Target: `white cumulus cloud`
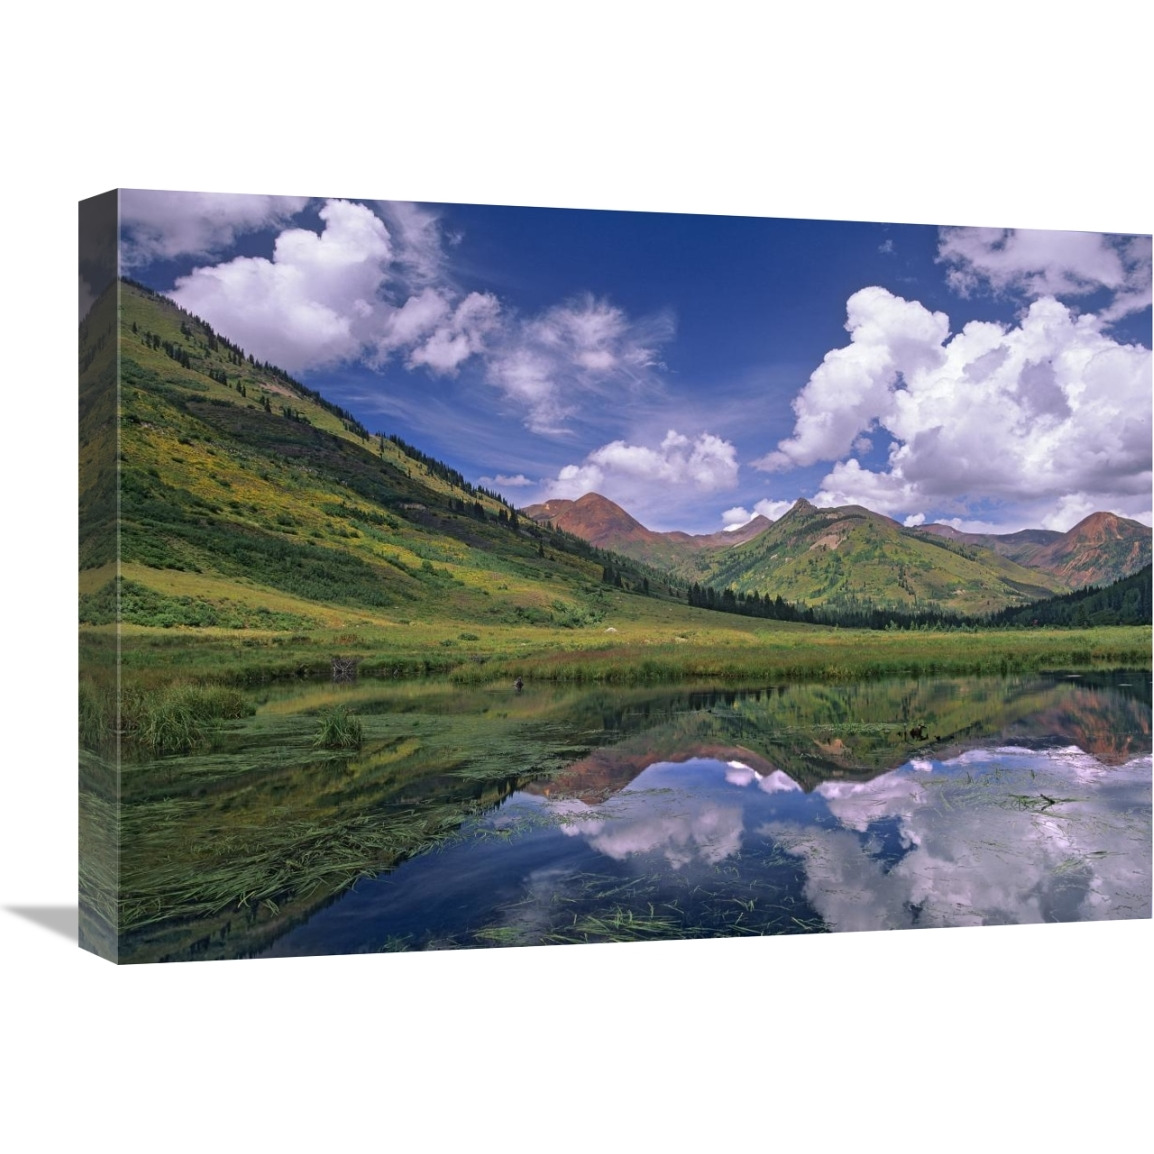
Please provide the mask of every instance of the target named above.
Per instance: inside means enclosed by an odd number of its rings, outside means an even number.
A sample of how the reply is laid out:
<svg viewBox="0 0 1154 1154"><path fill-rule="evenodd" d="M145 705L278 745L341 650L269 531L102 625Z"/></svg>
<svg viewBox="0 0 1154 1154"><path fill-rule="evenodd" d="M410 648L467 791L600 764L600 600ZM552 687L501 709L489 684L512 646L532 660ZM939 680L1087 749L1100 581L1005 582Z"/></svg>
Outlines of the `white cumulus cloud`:
<svg viewBox="0 0 1154 1154"><path fill-rule="evenodd" d="M829 352L792 404L797 420L793 436L780 442L776 450L754 464L771 471L841 458L851 451L856 440L890 409L894 387L938 369L944 359L943 345L950 329L946 314L928 311L920 303L907 301L875 285L856 292L848 301L846 328L852 338L849 346Z"/></svg>
<svg viewBox="0 0 1154 1154"><path fill-rule="evenodd" d="M366 207L343 201L328 201L319 214L325 226L320 234L307 229L289 229L278 235L272 259L242 256L218 265L199 267L178 281L170 297L187 310L209 321L258 357L295 371L359 356L391 314L382 315L382 303L378 296L392 253L389 234L381 220Z"/></svg>
<svg viewBox="0 0 1154 1154"><path fill-rule="evenodd" d="M157 258L172 259L183 255L206 256L225 250L242 234L265 228L281 227L308 205L308 198L301 197L141 190L124 189L120 195L120 215L122 234L121 259L124 267L130 269Z"/></svg>
<svg viewBox="0 0 1154 1154"><path fill-rule="evenodd" d="M772 521L779 519L792 507L793 502L786 500L772 500L767 498L759 501L754 505L752 512L740 505L723 511L722 516L724 531L729 532L735 531L752 521L759 514Z"/></svg>
<svg viewBox="0 0 1154 1154"><path fill-rule="evenodd" d="M1102 315L1104 320L1113 320L1151 304L1151 246L1149 237L1114 237L1097 233L985 228L941 228L937 260L947 266L947 281L962 297L986 287L995 291L1016 290L1036 298L1078 296L1104 289L1112 294L1111 302Z"/></svg>
<svg viewBox="0 0 1154 1154"><path fill-rule="evenodd" d="M582 463L564 466L546 486L543 499L574 499L590 492L597 492L622 505L644 521L647 515L661 518L697 496L735 488L739 476L735 445L708 432L703 432L692 438L670 429L658 447L632 444L620 440L604 445L587 455Z"/></svg>
<svg viewBox="0 0 1154 1154"><path fill-rule="evenodd" d="M931 507L964 514L975 500L1027 508L1033 520L1065 529L1094 509L1108 509L1127 516L1149 518L1151 485L1151 350L1113 341L1099 316L1075 313L1051 296L1034 301L1015 327L972 321L951 338L947 318L876 287L856 292L849 302L850 345L829 353L793 403L797 418L794 433L758 464L768 470L835 460L813 501L820 506L859 504L893 516L916 516ZM858 434L879 425L892 439L886 468L874 471L848 455Z"/></svg>

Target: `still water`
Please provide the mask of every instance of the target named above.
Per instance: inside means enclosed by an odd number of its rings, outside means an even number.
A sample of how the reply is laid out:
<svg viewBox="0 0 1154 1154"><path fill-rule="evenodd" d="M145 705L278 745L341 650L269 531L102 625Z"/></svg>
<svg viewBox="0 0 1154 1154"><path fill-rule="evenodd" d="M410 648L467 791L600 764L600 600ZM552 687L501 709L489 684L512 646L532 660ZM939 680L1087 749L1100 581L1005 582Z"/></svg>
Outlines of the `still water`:
<svg viewBox="0 0 1154 1154"><path fill-rule="evenodd" d="M196 889L196 856L226 877L216 909L192 903L166 912L161 891L128 959L294 955L1136 918L1151 916L1151 737L1149 672L1105 675L966 678L750 689L537 690L353 686L345 699L365 724L366 744L356 755L317 757L304 740L322 702L317 688L266 692L255 720L209 759L169 759L142 768L142 781L167 766L171 780L165 799L180 835L163 837L169 873L175 844L190 854L184 892ZM134 874L147 891L161 862L141 844ZM172 809L181 760L201 786ZM230 903L228 884L248 889ZM222 841L234 858L218 859Z"/></svg>

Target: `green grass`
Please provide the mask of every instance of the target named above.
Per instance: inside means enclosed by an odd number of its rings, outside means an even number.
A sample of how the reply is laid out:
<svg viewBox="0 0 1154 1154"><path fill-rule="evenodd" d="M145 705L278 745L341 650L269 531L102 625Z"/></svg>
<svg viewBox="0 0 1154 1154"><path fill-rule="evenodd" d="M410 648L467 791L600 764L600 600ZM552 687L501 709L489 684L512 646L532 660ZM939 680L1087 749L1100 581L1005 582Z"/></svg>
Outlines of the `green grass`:
<svg viewBox="0 0 1154 1154"><path fill-rule="evenodd" d="M177 682L151 689L139 687L121 692L118 711L115 689L101 689L89 682L81 682L79 732L82 748L97 752L112 752L118 735L123 741L125 752L141 756L189 753L205 747L224 721L237 720L255 713L255 708L239 690L227 686L197 685Z"/></svg>
<svg viewBox="0 0 1154 1154"><path fill-rule="evenodd" d="M1055 669L1151 668L1151 630L1145 626L1107 626L1076 629L1047 628L941 632L848 630L783 623L769 623L670 606L662 614L613 615L618 631L608 635L602 627L574 630L545 626L479 626L464 640L457 621L426 616L400 622L365 613L346 617L344 626L306 632L121 626L122 671L127 684L155 691L176 681L244 686L282 679L330 679L332 654L358 659L360 679L406 680L447 675L462 684L511 683L518 675L528 681L628 684L701 681L851 680L862 677L948 673L1001 673ZM81 629L82 669L104 660L115 629L109 626L88 626ZM82 702L82 727L96 725L98 705Z"/></svg>
<svg viewBox="0 0 1154 1154"><path fill-rule="evenodd" d="M336 705L322 714L313 744L318 747L329 749L360 749L365 738L361 721L350 713L346 705Z"/></svg>
<svg viewBox="0 0 1154 1154"><path fill-rule="evenodd" d="M514 679L633 683L694 680L837 679L910 672L971 672L1120 665L1150 667L1149 628L881 634L765 621L691 608L652 572L653 596L628 593L601 580L607 558L632 588L648 579L642 567L522 520L516 528L493 499L481 496L485 517L461 510L477 497L389 442L367 441L314 399L288 396L284 378L251 363L233 365L204 328L161 299L124 284L121 289L119 429L120 569L94 565L82 574L82 668L118 634L125 684L152 693L175 683L248 685L285 677L326 678L335 653L359 659L361 677L404 678L448 674L467 684ZM175 699L140 728L157 749L208 739L204 723ZM88 460L85 522L96 535L81 555L105 561L109 477ZM89 453L111 451L99 378L92 381L81 432ZM950 564L969 563L949 550L902 536L895 544L869 524L862 545L879 562L888 548L927 550ZM82 705L82 727L90 744L116 717L90 699ZM147 330L181 347L192 360L188 370L145 341ZM821 555L825 564L847 567L840 548ZM920 571L913 553L903 554L911 583ZM278 408L287 401L307 420L287 419ZM120 575L120 623L115 620L115 576Z"/></svg>
<svg viewBox="0 0 1154 1154"><path fill-rule="evenodd" d="M869 677L950 673L1012 673L1047 669L1150 668L1150 631L1147 627L978 633L880 632L801 627L794 630L769 629L739 638L703 636L691 644L660 642L630 643L580 650L529 653L515 658L497 654L487 662L462 665L451 675L461 682L480 683L519 675L528 680L630 684L703 680L752 682L796 679L846 681Z"/></svg>

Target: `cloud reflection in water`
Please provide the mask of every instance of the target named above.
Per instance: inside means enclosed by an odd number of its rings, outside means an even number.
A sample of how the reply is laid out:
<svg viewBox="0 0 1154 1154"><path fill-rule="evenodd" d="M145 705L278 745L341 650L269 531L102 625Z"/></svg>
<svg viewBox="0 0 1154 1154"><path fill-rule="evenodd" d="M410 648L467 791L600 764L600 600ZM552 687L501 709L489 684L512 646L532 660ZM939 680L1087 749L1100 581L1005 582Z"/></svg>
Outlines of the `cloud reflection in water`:
<svg viewBox="0 0 1154 1154"><path fill-rule="evenodd" d="M817 789L841 827L833 830L793 823L767 822L757 830L805 863L805 894L834 930L1022 923L1150 916L1150 757L1109 769L1074 747L1042 753L1023 749L972 750L938 766L939 773L927 780L909 766L861 784L827 782ZM897 822L902 844L912 849L887 871L884 861L864 853L861 836L886 819Z"/></svg>
<svg viewBox="0 0 1154 1154"><path fill-rule="evenodd" d="M1044 751L1003 747L971 750L945 762L918 759L866 782L827 781L808 795L784 771L759 772L738 759L725 762L702 758L654 764L624 789L597 807L572 799L550 803L551 811L581 818L561 828L616 862L657 852L677 871L693 863L708 866L777 848L798 862L804 895L833 931L1150 917L1150 756L1109 768L1075 747Z"/></svg>

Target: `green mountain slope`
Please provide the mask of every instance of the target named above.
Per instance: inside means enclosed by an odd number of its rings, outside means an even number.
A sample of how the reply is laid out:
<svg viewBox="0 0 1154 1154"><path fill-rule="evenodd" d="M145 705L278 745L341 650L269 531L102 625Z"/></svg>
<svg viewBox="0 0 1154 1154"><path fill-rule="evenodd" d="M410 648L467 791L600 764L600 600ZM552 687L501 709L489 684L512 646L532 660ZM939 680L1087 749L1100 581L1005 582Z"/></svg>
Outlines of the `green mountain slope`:
<svg viewBox="0 0 1154 1154"><path fill-rule="evenodd" d="M965 613L985 613L1065 591L1066 587L1051 575L1027 569L988 550L957 546L947 540L918 534L859 506L819 509L803 500L757 537L713 557L699 559L692 574L680 571L704 584L773 596L814 606L847 606L867 602L876 606L912 609L935 607Z"/></svg>
<svg viewBox="0 0 1154 1154"><path fill-rule="evenodd" d="M1025 626L1040 625L1079 626L1151 624L1152 615L1152 566L1148 564L1137 572L1103 587L1091 586L1068 594L1018 608L1004 610L992 619L994 624Z"/></svg>
<svg viewBox="0 0 1154 1154"><path fill-rule="evenodd" d="M88 323L89 387L82 388L81 442L105 453L118 418L121 619L130 625L232 629L335 629L370 620L384 626L426 621L503 625L572 625L594 623L604 608L606 556L579 539L540 526L402 442L370 434L352 417L273 367L256 363L205 324L143 287L122 281L119 287L120 394L116 418L112 409L116 291L97 304ZM115 620L115 475L89 469L92 478L82 495L81 621L98 626ZM653 596L669 592L657 573L620 558L612 558L621 593L653 584Z"/></svg>

